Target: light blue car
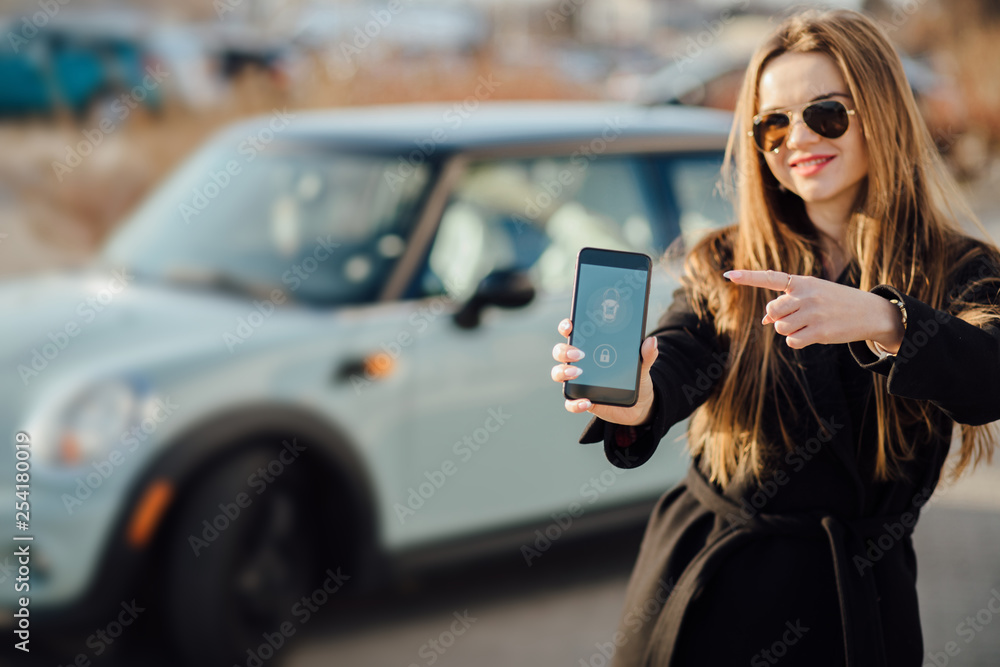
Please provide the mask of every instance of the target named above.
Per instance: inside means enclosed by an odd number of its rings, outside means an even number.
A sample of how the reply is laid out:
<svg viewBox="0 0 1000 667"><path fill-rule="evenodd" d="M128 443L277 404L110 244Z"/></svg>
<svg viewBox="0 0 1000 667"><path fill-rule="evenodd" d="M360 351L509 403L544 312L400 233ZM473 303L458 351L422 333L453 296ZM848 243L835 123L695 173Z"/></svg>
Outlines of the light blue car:
<svg viewBox="0 0 1000 667"><path fill-rule="evenodd" d="M654 258L649 329L669 304L680 266L659 259L677 237L688 243L731 220L731 210L715 191L731 116L723 112L588 102L489 103L470 98L466 102L289 113L281 110L225 130L183 165L120 227L89 271L7 283L0 288L3 327L0 419L8 453L0 475L0 526L32 541L10 541L0 554L0 626L17 630L28 595L31 627L67 627L66 660L115 650L145 625L181 664L244 664L277 631L287 639L339 590L364 592L407 570L505 548L532 567L558 539L644 521L652 504L686 469L679 424L650 463L629 472L610 466L600 447L577 442L588 418L568 413L550 376L557 321L569 315L576 257L583 245L642 252ZM15 465L27 453L27 529L15 528ZM17 549L30 544L30 592L16 591Z"/></svg>

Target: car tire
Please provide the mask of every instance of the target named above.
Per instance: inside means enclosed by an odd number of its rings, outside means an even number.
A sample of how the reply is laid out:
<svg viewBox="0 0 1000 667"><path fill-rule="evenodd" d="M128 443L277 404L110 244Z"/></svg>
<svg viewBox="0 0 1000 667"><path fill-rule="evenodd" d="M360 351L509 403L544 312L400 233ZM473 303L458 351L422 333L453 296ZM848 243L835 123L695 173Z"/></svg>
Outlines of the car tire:
<svg viewBox="0 0 1000 667"><path fill-rule="evenodd" d="M300 598L311 594L323 579L318 576L330 564L323 562L328 547L321 531L312 526L318 486L310 481L311 473L306 462L289 463L269 484L260 472L278 459L279 450L267 446L246 449L211 470L185 491L169 536L162 595L167 645L173 645L179 663L191 665L233 665L260 664L249 657L256 655L272 667L282 661L292 636L280 635L282 623L297 625L291 611Z"/></svg>

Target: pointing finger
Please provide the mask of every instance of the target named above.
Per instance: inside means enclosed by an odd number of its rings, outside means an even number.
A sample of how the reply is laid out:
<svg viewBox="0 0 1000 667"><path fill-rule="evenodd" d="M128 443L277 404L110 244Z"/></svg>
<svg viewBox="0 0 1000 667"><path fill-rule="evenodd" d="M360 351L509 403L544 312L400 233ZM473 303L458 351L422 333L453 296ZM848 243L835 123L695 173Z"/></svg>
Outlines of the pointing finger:
<svg viewBox="0 0 1000 667"><path fill-rule="evenodd" d="M791 275L782 271L777 271L769 269L765 271L757 270L734 270L728 271L723 274L724 277L737 284L770 289L777 291L784 291L790 286L790 282Z"/></svg>

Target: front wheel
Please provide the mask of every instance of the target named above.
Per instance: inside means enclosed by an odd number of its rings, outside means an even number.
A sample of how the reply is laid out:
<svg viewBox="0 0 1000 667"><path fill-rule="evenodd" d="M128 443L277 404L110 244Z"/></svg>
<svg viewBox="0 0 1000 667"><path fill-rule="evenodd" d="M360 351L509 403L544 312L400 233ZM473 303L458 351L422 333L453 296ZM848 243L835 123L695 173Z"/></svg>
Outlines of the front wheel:
<svg viewBox="0 0 1000 667"><path fill-rule="evenodd" d="M311 596L331 563L322 562L330 550L313 519L321 496L305 460L280 465L279 451L266 446L245 450L205 474L186 492L177 510L167 546L163 596L167 639L185 665L221 665L246 664L252 654L276 666L301 618L294 615L301 598Z"/></svg>

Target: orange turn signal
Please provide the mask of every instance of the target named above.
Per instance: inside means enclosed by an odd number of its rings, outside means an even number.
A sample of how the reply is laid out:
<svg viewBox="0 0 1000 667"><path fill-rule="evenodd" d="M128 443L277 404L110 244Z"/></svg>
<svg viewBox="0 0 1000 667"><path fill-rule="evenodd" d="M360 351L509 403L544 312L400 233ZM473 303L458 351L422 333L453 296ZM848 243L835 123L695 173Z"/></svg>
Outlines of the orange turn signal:
<svg viewBox="0 0 1000 667"><path fill-rule="evenodd" d="M384 352L380 352L369 355L365 359L364 364L366 376L372 378L383 378L389 376L392 372L395 365L394 361L390 355Z"/></svg>
<svg viewBox="0 0 1000 667"><path fill-rule="evenodd" d="M127 540L132 547L140 549L147 545L172 498L174 493L173 486L165 480L155 480L147 489L137 506L130 521L127 533Z"/></svg>

